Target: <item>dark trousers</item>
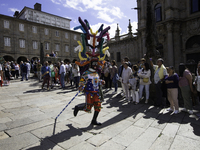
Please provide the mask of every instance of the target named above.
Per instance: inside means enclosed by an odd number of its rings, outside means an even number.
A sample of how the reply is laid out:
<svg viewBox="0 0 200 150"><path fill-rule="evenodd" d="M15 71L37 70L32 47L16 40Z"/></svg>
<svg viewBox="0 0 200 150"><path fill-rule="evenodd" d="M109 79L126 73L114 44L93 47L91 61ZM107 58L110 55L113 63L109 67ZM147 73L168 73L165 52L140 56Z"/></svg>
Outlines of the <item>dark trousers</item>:
<svg viewBox="0 0 200 150"><path fill-rule="evenodd" d="M16 79L17 78L19 77L19 70L15 70Z"/></svg>
<svg viewBox="0 0 200 150"><path fill-rule="evenodd" d="M163 97L162 84L161 82L157 82L159 83L155 84L156 92L156 104L155 102L156 106L160 106L164 107L165 106L165 102Z"/></svg>
<svg viewBox="0 0 200 150"><path fill-rule="evenodd" d="M47 74L46 76L45 74L45 78L44 76L42 87L44 87L44 84L47 83L47 88L49 88L50 78L51 77Z"/></svg>
<svg viewBox="0 0 200 150"><path fill-rule="evenodd" d="M80 76L76 76L75 78L74 76L74 82L76 86L77 89L79 85Z"/></svg>
<svg viewBox="0 0 200 150"><path fill-rule="evenodd" d="M110 75L109 73L108 77L105 77L104 75L105 83L105 88L110 88L111 90L112 83L112 79L110 79Z"/></svg>

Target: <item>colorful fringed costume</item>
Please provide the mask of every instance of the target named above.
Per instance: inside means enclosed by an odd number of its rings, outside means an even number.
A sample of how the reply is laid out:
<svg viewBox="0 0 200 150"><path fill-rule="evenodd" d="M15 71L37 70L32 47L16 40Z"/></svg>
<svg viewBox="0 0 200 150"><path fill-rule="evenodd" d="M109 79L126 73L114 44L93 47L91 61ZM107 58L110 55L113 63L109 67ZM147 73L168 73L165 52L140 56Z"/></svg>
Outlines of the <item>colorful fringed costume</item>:
<svg viewBox="0 0 200 150"><path fill-rule="evenodd" d="M109 56L108 47L103 48L104 36L106 36L108 41L109 40L109 36L108 31L111 27L108 27L103 30L103 23L98 30L94 33L90 27L89 22L86 20L83 22L81 18L79 16L79 21L81 25L81 26L76 27L75 29L81 29L83 32L82 36L81 34L82 40L82 44L79 40L78 42L79 46L74 50L79 50L79 56L80 62L74 62L78 65L82 67L87 66L89 65L89 69L88 69L83 73L79 83L80 85L79 90L83 90L85 94L86 98L86 105L81 107L80 106L76 106L74 110L74 116L76 116L79 110L83 110L87 112L91 112L91 109L94 105L94 110L95 110L93 118L91 124L96 125L100 125L102 124L96 121L96 120L99 113L101 109L101 103L100 96L102 96L101 85L106 83L104 82L106 81L100 80L98 65L104 66L103 65L106 54L107 55ZM89 46L91 52L86 52L86 46Z"/></svg>

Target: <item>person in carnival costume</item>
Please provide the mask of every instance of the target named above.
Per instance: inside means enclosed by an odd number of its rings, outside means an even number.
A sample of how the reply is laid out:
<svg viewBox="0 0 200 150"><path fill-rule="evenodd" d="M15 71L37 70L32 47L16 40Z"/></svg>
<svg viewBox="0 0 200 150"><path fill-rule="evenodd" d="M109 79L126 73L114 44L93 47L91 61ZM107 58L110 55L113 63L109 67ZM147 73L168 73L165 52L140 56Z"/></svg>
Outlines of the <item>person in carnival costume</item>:
<svg viewBox="0 0 200 150"><path fill-rule="evenodd" d="M100 79L100 77L101 71L99 66L103 66L105 57L107 54L109 57L108 47L104 48L103 49L104 36L107 36L107 40L110 40L109 36L108 31L110 27L103 29L103 23L100 27L99 30L97 30L94 34L90 27L89 22L86 20L82 21L82 20L79 16L79 21L81 25L73 29L76 29L74 30L81 29L83 32L82 36L81 34L82 40L82 44L79 40L78 42L79 46L74 50L78 51L79 49L79 54L80 62L74 62L78 65L83 68L83 72L79 83L79 91L83 91L84 92L86 97L84 106L78 106L80 105L75 106L74 111L74 116L77 116L77 114L79 110L83 110L86 112L91 112L91 109L94 105L94 114L93 118L91 122L92 125L101 125L101 123L97 122L97 118L99 113L101 109L102 95L101 89L101 85L105 84L105 81ZM86 45L90 47L91 53L86 51ZM99 51L99 53L96 52Z"/></svg>

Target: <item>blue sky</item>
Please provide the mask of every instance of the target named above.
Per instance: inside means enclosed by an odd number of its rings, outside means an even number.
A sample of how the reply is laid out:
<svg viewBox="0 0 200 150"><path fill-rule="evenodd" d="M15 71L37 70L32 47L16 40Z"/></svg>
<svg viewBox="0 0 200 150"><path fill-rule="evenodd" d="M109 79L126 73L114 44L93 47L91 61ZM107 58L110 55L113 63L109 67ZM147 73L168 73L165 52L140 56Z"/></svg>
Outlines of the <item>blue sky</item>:
<svg viewBox="0 0 200 150"><path fill-rule="evenodd" d="M72 20L70 24L71 29L79 25L78 19L79 15L82 19L87 19L89 22L93 30L97 30L103 22L104 26L105 27L110 26L111 28L109 32L111 37L115 36L115 31L117 27L117 23L119 24L120 34L126 34L128 30L127 26L128 28L129 19L131 19L132 28L133 32L136 32L137 26L137 11L130 8L133 8L137 6L136 0L37 0L39 1L33 0L0 0L0 14L11 16L13 16L13 15L16 10L21 11L24 7L24 6L32 8L34 8L34 4L37 2L41 4L42 4L42 11L63 17L69 18Z"/></svg>

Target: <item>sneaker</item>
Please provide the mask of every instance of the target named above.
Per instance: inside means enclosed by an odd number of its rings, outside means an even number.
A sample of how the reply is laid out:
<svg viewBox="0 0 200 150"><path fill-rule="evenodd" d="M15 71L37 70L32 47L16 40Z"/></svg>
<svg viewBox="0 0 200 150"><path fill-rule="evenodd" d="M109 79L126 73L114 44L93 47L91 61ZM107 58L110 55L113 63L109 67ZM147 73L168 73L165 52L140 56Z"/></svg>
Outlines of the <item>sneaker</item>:
<svg viewBox="0 0 200 150"><path fill-rule="evenodd" d="M193 111L192 110L188 110L188 112L191 116L193 113Z"/></svg>
<svg viewBox="0 0 200 150"><path fill-rule="evenodd" d="M187 109L185 108L182 109L183 112L187 112Z"/></svg>
<svg viewBox="0 0 200 150"><path fill-rule="evenodd" d="M148 99L144 102L147 104L148 103Z"/></svg>
<svg viewBox="0 0 200 150"><path fill-rule="evenodd" d="M113 91L115 92L112 92L112 94L116 94L118 92Z"/></svg>
<svg viewBox="0 0 200 150"><path fill-rule="evenodd" d="M135 105L139 104L139 102L135 102Z"/></svg>
<svg viewBox="0 0 200 150"><path fill-rule="evenodd" d="M179 112L179 110L175 110L174 113L174 114L178 114Z"/></svg>
<svg viewBox="0 0 200 150"><path fill-rule="evenodd" d="M169 108L170 109L166 109L168 110L166 111L173 112L173 109Z"/></svg>

